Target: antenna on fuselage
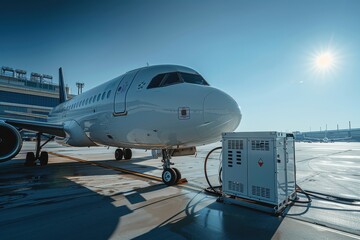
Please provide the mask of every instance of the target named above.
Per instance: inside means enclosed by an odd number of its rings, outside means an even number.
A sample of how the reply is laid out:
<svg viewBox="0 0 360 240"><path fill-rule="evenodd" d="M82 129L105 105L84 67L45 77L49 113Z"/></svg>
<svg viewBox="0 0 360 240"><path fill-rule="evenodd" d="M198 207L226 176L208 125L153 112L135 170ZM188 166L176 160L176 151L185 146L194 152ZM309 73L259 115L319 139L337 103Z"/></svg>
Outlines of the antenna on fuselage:
<svg viewBox="0 0 360 240"><path fill-rule="evenodd" d="M147 67L149 67L149 62L145 63L147 64Z"/></svg>

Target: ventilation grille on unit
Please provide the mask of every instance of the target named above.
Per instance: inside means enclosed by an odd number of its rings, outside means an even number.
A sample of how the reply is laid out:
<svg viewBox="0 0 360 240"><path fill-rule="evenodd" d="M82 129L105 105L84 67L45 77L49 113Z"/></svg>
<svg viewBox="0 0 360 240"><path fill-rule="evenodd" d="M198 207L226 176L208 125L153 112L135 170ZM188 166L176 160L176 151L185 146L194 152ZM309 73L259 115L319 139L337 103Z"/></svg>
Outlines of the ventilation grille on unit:
<svg viewBox="0 0 360 240"><path fill-rule="evenodd" d="M236 163L239 165L241 165L241 151L236 151Z"/></svg>
<svg viewBox="0 0 360 240"><path fill-rule="evenodd" d="M231 181L228 181L228 186L229 190L243 193L244 191L244 187L242 183L235 182Z"/></svg>
<svg viewBox="0 0 360 240"><path fill-rule="evenodd" d="M252 140L251 142L251 146L252 150L265 151L269 151L269 141L263 140Z"/></svg>
<svg viewBox="0 0 360 240"><path fill-rule="evenodd" d="M228 167L233 167L233 155L232 151L228 151Z"/></svg>
<svg viewBox="0 0 360 240"><path fill-rule="evenodd" d="M242 150L243 148L243 140L228 140L228 149L235 149Z"/></svg>
<svg viewBox="0 0 360 240"><path fill-rule="evenodd" d="M252 186L252 195L259 196L259 197L268 198L269 200L270 196L270 190L271 189L262 187L256 186Z"/></svg>
<svg viewBox="0 0 360 240"><path fill-rule="evenodd" d="M235 159L236 163L236 164L241 165L241 151L228 151L228 155L227 157L228 163L228 167L233 167L233 162ZM235 156L232 155L235 154Z"/></svg>

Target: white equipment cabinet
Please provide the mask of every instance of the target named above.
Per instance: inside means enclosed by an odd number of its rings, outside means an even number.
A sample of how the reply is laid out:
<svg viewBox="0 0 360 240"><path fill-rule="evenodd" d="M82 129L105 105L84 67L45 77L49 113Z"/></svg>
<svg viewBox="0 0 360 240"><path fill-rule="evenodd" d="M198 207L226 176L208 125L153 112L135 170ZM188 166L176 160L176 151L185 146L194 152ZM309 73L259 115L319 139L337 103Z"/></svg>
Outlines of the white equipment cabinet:
<svg viewBox="0 0 360 240"><path fill-rule="evenodd" d="M222 134L222 146L223 150L222 165L222 179L223 201L229 202L271 212L277 213L281 211L289 204L291 199L296 199L295 160L295 147L293 134L289 134L281 132L232 132Z"/></svg>

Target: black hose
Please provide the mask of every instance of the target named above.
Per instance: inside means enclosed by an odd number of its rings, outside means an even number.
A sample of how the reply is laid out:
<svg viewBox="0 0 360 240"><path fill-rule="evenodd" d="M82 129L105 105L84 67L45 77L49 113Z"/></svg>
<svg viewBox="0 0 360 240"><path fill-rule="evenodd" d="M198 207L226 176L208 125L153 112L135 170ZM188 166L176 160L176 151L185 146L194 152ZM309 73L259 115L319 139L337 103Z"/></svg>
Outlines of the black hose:
<svg viewBox="0 0 360 240"><path fill-rule="evenodd" d="M299 193L304 194L308 200L307 201L297 200L289 200L296 203L303 203L308 204L312 202L312 200L310 196L310 194L309 194L302 189L301 187L296 184L296 192Z"/></svg>
<svg viewBox="0 0 360 240"><path fill-rule="evenodd" d="M209 187L204 189L206 192L217 195L217 196L221 196L222 195L222 191L221 190L222 186L221 185L217 186L212 186L208 178L207 171L207 163L208 159L212 152L216 151L217 150L222 149L222 147L217 147L213 149L207 154L207 155L204 162L204 171L206 180L209 186ZM220 171L219 169L219 180L221 179L221 175L222 167ZM218 189L220 190L215 190Z"/></svg>
<svg viewBox="0 0 360 240"><path fill-rule="evenodd" d="M360 206L360 199L353 199L345 198L327 194L317 192L306 190L305 191L308 195L313 197L316 198L327 201L342 204L356 206Z"/></svg>

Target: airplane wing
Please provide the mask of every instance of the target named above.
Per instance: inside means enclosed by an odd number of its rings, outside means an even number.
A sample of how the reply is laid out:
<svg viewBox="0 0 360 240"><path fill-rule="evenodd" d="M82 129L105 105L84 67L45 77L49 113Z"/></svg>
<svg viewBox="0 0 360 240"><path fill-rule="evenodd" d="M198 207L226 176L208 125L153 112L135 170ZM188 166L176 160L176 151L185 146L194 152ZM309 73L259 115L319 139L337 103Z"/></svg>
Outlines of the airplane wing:
<svg viewBox="0 0 360 240"><path fill-rule="evenodd" d="M44 133L61 137L66 137L66 136L63 125L61 124L55 124L44 122L32 121L28 120L12 119L8 119L4 118L6 119L0 119L0 120L13 126L19 128L37 132Z"/></svg>

